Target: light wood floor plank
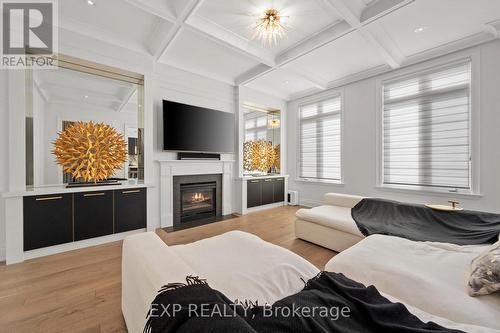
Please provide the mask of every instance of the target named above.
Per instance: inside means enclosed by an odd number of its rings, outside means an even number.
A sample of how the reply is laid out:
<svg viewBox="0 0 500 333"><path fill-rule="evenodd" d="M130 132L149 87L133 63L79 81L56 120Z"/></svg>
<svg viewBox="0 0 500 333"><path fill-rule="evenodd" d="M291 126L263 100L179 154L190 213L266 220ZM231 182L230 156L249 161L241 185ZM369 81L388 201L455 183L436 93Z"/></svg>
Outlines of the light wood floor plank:
<svg viewBox="0 0 500 333"><path fill-rule="evenodd" d="M30 333L37 332L74 332L81 333L126 332L126 328L121 312L121 259L122 241L30 260L11 266L0 265L0 332ZM233 230L242 230L256 235L267 241L281 246L294 252L308 260L322 270L326 262L334 256L335 252L295 238L293 223L297 208L287 206L254 213L216 223L176 232L169 232L159 229L157 233L168 245L185 244Z"/></svg>

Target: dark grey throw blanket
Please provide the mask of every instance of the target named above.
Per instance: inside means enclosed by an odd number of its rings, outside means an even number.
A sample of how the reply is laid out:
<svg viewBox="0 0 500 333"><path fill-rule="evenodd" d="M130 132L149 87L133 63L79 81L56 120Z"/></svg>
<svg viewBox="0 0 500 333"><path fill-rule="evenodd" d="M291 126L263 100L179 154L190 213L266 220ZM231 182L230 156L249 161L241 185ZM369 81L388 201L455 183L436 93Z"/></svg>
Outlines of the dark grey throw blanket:
<svg viewBox="0 0 500 333"><path fill-rule="evenodd" d="M269 306L248 306L248 303L236 305L220 292L209 287L204 281L194 277L186 277L188 284L178 283L168 285L161 289L151 307L159 311L150 311L144 333L197 333L201 332L236 333L268 333L289 332L304 333L308 332L341 333L420 333L437 332L458 333L462 331L446 329L432 322L424 323L412 314L400 303L393 303L379 294L374 286L366 287L361 284L347 278L341 274L322 272L316 277L308 281L304 289L298 293L287 297Z"/></svg>
<svg viewBox="0 0 500 333"><path fill-rule="evenodd" d="M352 209L351 214L359 229L366 236L377 234L391 235L418 241L431 241L449 243L461 245L473 245L493 243L497 241L500 230L500 215L473 211L459 211L449 212L433 210L422 205L415 205L380 199L363 199Z"/></svg>

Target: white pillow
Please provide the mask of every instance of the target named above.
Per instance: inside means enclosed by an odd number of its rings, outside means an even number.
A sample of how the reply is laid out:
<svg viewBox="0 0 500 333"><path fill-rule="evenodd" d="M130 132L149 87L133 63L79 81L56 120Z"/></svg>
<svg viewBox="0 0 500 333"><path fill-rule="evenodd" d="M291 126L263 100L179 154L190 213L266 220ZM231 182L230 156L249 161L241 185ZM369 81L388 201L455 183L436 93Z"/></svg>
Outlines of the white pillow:
<svg viewBox="0 0 500 333"><path fill-rule="evenodd" d="M500 241L498 241L477 257L471 261L471 272L468 284L468 292L470 296L478 296L485 295L500 291Z"/></svg>

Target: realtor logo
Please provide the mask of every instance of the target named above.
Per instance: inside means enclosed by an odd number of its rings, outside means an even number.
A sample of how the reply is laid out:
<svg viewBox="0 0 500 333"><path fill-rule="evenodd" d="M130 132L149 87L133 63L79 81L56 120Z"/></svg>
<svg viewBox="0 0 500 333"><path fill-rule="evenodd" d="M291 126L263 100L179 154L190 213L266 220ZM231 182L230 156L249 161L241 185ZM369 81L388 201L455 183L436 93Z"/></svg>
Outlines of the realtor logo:
<svg viewBox="0 0 500 333"><path fill-rule="evenodd" d="M39 68L48 67L53 67L53 60L51 56L56 53L57 39L57 5L56 0L34 0L23 2L25 1L0 1L2 12L2 33L1 68L18 68L23 69L29 67L35 67Z"/></svg>

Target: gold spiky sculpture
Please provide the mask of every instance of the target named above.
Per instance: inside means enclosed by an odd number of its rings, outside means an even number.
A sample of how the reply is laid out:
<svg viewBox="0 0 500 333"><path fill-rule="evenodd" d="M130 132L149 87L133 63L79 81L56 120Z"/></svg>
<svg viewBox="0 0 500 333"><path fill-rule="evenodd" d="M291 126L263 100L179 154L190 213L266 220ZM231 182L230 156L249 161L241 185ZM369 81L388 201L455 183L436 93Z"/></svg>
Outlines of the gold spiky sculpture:
<svg viewBox="0 0 500 333"><path fill-rule="evenodd" d="M56 157L56 163L62 166L65 173L71 173L74 178L88 182L96 182L104 180L112 176L118 170L122 168L127 158L127 145L122 134L119 134L115 129L108 125L101 123L87 122L78 122L59 133L57 138L54 143L54 149L52 152Z"/></svg>
<svg viewBox="0 0 500 333"><path fill-rule="evenodd" d="M275 162L276 157L274 148L271 142L264 140L258 140L256 141L249 141L244 144L244 169L250 171L256 171L267 172L271 169Z"/></svg>

